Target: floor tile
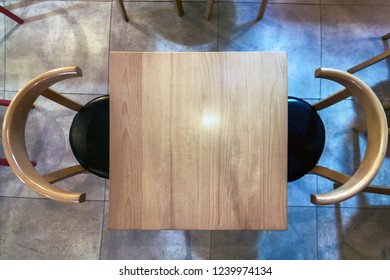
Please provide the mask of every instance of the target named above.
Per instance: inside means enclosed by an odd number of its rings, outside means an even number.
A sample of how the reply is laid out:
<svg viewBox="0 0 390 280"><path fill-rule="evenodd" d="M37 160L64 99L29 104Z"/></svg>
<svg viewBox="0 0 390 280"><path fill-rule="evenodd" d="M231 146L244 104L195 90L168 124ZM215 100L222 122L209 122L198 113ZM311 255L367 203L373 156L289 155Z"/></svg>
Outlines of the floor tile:
<svg viewBox="0 0 390 280"><path fill-rule="evenodd" d="M368 209L346 208L320 208L318 211L318 251L319 259L350 259L355 260L390 259L390 239L388 236L390 229L390 222L388 218L390 214L390 209Z"/></svg>
<svg viewBox="0 0 390 280"><path fill-rule="evenodd" d="M101 234L101 228L103 216L103 202L87 202L80 204L69 204L56 202L43 199L28 199L0 198L0 212L3 213L0 217L0 259L98 259Z"/></svg>
<svg viewBox="0 0 390 280"><path fill-rule="evenodd" d="M389 27L389 22L390 6L361 6L339 5L325 5L321 7L322 16L322 67L334 68L342 70L346 70L379 54L389 47L389 42L380 40L382 36L390 32ZM388 59L356 73L357 76L374 89L374 90L381 99L390 99L390 94L389 90L390 86L389 80L390 74L390 63ZM329 81L323 81L321 89L321 97L325 97L342 88L341 86Z"/></svg>
<svg viewBox="0 0 390 280"><path fill-rule="evenodd" d="M37 162L36 170L41 174L45 174L58 169L78 164L71 150L69 142L69 129L75 112L59 105L41 96L35 103L36 107L30 111L26 127L26 146L31 159ZM58 183L55 185L70 191L77 191L86 192L88 200L104 200L105 180L94 175L90 174L81 174ZM1 167L0 182L7 182L0 189L0 196L31 197L41 197L30 190L17 178L9 167ZM88 95L73 95L68 97L83 104L96 96ZM10 92L6 92L5 98L11 100L15 93Z"/></svg>
<svg viewBox="0 0 390 280"><path fill-rule="evenodd" d="M105 201L109 201L109 193L110 181L108 180L106 180L106 184L105 188L104 199Z"/></svg>
<svg viewBox="0 0 390 280"><path fill-rule="evenodd" d="M176 230L148 231L126 231L110 230L107 228L108 204L106 202L106 213L103 234L101 255L101 259L158 259L177 260L200 259L209 259L210 253L210 231L182 231Z"/></svg>
<svg viewBox="0 0 390 280"><path fill-rule="evenodd" d="M326 137L324 150L319 162L319 165L325 166L336 170L340 172L349 173L353 172L359 164L360 156L355 148L356 148L358 137L357 133L353 132L352 127L364 124L364 117L358 103L353 100L345 100L322 110L319 113L324 124L326 133Z"/></svg>
<svg viewBox="0 0 390 280"><path fill-rule="evenodd" d="M217 42L216 38L217 32L217 17L213 17L210 21L203 20L204 4L200 3L186 3L186 14L182 17L178 17L170 2L156 2L152 3L144 2L124 2L128 12L129 22L125 22L122 17L118 16L119 12L119 6L115 1L113 5L113 9L110 46L110 51L215 51Z"/></svg>
<svg viewBox="0 0 390 280"><path fill-rule="evenodd" d="M220 5L219 26L219 38L218 51L287 51L288 63L288 94L297 97L304 97L319 98L319 81L314 78L314 70L320 66L320 31L319 27L320 17L319 5L286 5L276 4L268 5L266 14L261 22L254 22L259 4L238 3L234 4L222 3Z"/></svg>
<svg viewBox="0 0 390 280"><path fill-rule="evenodd" d="M296 181L288 183L288 206L314 206L310 201L310 195L317 192L317 177L313 175L305 175L305 176Z"/></svg>
<svg viewBox="0 0 390 280"><path fill-rule="evenodd" d="M316 207L289 207L288 212L288 231L215 231L212 233L211 254L212 259L317 259L316 242Z"/></svg>
<svg viewBox="0 0 390 280"><path fill-rule="evenodd" d="M107 2L46 1L24 1L13 4L13 11L25 19L25 23L21 25L8 21L6 23L7 40L6 45L6 91L18 91L24 83L34 77L44 72L55 68L75 65L80 67L83 71L83 77L62 82L53 88L66 93L77 93L108 94L108 64L109 34L111 3Z"/></svg>

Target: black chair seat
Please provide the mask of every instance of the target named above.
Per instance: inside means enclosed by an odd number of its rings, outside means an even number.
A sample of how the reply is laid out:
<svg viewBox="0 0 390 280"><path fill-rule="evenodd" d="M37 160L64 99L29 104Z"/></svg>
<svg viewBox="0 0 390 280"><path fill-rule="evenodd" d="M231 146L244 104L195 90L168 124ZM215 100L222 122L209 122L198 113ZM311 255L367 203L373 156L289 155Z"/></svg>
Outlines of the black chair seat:
<svg viewBox="0 0 390 280"><path fill-rule="evenodd" d="M94 99L87 103L75 116L72 123L70 131L70 144L73 152L80 165L92 173L104 178L109 178L109 96L105 95Z"/></svg>
<svg viewBox="0 0 390 280"><path fill-rule="evenodd" d="M318 114L309 103L301 99L293 97L288 97L288 182L294 181L302 177L315 167L323 151L325 140L325 130L323 122Z"/></svg>

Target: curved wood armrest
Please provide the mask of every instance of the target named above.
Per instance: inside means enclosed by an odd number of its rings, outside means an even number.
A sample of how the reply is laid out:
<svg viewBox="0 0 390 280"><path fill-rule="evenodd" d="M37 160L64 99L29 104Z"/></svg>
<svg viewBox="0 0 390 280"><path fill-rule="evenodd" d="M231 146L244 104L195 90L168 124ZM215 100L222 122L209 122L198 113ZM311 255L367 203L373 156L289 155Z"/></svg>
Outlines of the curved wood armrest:
<svg viewBox="0 0 390 280"><path fill-rule="evenodd" d="M71 192L65 191L58 188L53 185L36 171L29 159L26 149L25 140L25 127L28 114L32 105L42 92L55 83L68 78L81 76L81 70L77 67L64 67L47 72L33 79L17 93L8 108L5 114L3 126L2 139L5 155L10 166L19 179L28 187L34 191L46 197L63 202L75 202L77 203L85 201L86 197L85 193Z"/></svg>
<svg viewBox="0 0 390 280"><path fill-rule="evenodd" d="M343 201L353 196L362 191L369 185L376 175L382 164L386 153L388 140L388 127L385 112L379 100L373 91L363 82L352 74L342 71L332 69L320 68L315 71L316 77L324 78L338 82L342 85L358 99L363 109L367 124L367 130L368 138L366 152L362 161L359 167L352 177L323 167L315 167L311 172L319 175L338 183L343 184L339 188L323 194L313 194L311 198L313 203L318 204L331 204Z"/></svg>
<svg viewBox="0 0 390 280"><path fill-rule="evenodd" d="M317 175L332 181L337 184L341 185L345 184L350 180L351 176L349 176L331 169L321 166L316 166L308 173L312 174ZM342 201L349 198L349 193L342 190L340 192L340 188L339 188L327 193L327 197L322 194L311 194L311 202L314 204L326 204L337 203L334 201L338 200ZM328 195L331 193L333 195ZM354 194L350 195L353 196Z"/></svg>

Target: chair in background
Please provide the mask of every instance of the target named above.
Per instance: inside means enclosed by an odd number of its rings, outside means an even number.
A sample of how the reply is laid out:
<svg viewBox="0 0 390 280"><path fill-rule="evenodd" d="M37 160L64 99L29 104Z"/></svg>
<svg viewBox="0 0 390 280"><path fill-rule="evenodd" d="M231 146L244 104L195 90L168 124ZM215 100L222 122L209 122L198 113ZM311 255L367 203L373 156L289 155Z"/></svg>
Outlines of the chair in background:
<svg viewBox="0 0 390 280"><path fill-rule="evenodd" d="M322 205L338 203L352 197L360 192L369 192L390 195L390 188L374 186L368 186L376 175L382 164L385 156L388 141L386 116L380 101L372 90L363 82L352 74L342 71L331 69L321 68L316 70L315 74L316 78L325 78L339 83L346 88L317 103L312 105L301 99L291 97L288 101L289 116L288 121L288 181L294 181L308 173L318 175L330 180L337 184L337 188L329 192L321 194L311 194L311 203ZM367 148L363 160L355 173L351 176L317 165L323 151L325 140L325 129L321 119L317 112L343 100L351 96L356 97L363 109L368 130Z"/></svg>
<svg viewBox="0 0 390 280"><path fill-rule="evenodd" d="M209 20L211 17L212 12L214 3L214 0L207 0L205 13L204 15L205 19ZM268 2L268 0L263 0L260 7L256 20L259 21L263 18Z"/></svg>
<svg viewBox="0 0 390 280"><path fill-rule="evenodd" d="M126 9L124 5L124 1L122 0L118 0L119 2L122 14L126 22L130 21L129 20ZM180 17L184 15L184 11L183 7L182 2L181 0L175 0L176 5L178 12L178 14Z"/></svg>
<svg viewBox="0 0 390 280"><path fill-rule="evenodd" d="M86 198L86 193L64 191L52 184L78 174L88 171L105 178L109 177L109 99L108 95L99 97L94 99L83 106L50 89L49 87L62 80L83 75L78 67L65 67L46 72L33 79L18 92L10 104L5 114L2 135L2 139L5 155L10 166L19 179L28 187L39 194L54 200L65 202L84 202ZM77 112L72 122L69 137L72 150L80 164L55 171L41 176L35 169L28 158L25 142L25 129L27 117L31 106L39 96L43 96L57 103Z"/></svg>
<svg viewBox="0 0 390 280"><path fill-rule="evenodd" d="M2 6L0 6L0 12L4 14L8 17L20 24L23 24L24 22L24 20L17 16L13 13L7 9Z"/></svg>

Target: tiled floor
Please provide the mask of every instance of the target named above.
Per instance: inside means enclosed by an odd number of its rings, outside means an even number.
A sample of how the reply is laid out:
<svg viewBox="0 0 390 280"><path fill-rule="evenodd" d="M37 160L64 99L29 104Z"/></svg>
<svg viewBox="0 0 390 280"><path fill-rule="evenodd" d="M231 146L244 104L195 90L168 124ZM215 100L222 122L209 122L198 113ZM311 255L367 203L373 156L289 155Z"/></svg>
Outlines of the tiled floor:
<svg viewBox="0 0 390 280"><path fill-rule="evenodd" d="M381 36L390 32L390 0L271 0L263 20L257 24L254 20L261 1L221 1L215 4L212 20L206 22L202 17L205 7L204 1L184 1L185 15L177 18L173 3L165 1L130 1L125 3L131 21L127 23L122 19L117 1L41 1L7 0L0 3L26 20L21 26L0 14L0 97L11 99L16 92L33 77L47 70L63 66L77 65L83 69L83 77L62 82L56 89L83 103L97 95L108 94L108 55L110 51L260 51L285 50L288 54L289 95L306 98L310 103L327 96L339 88L335 83L314 78L314 70L319 67L331 67L344 70L383 51L390 43L379 40ZM310 174L289 185L289 230L283 232L255 231L111 231L107 229L108 181L89 175L78 176L61 183L62 188L87 191L89 201L78 205L67 205L50 201L31 192L18 181L9 168L0 167L0 259L390 259L390 197L364 194L336 206L318 207L310 204L310 194L331 189L333 184ZM73 113L42 99L31 112L27 130L28 148L31 158L38 161L37 169L43 173L75 162L67 140L69 126ZM362 121L358 104L353 100L348 100L321 112L327 131L326 148L320 163L345 172L353 172L364 152L365 136L353 133L350 127ZM390 59L357 73L359 77L372 86L383 102L390 102ZM390 186L390 148L384 164L374 183ZM0 107L1 122L5 109Z"/></svg>

